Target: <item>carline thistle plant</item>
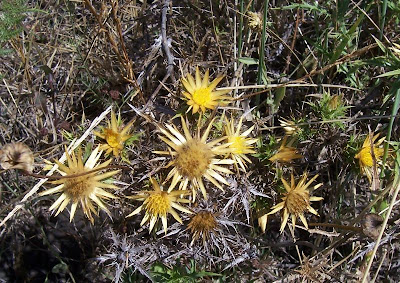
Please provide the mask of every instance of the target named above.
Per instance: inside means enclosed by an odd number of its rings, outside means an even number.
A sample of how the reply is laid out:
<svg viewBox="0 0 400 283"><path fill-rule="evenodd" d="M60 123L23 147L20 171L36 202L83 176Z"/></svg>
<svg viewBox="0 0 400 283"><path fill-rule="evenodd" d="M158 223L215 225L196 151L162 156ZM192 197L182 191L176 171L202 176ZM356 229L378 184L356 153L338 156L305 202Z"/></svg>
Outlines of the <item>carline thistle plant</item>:
<svg viewBox="0 0 400 283"><path fill-rule="evenodd" d="M241 117L235 129L235 121L233 118L229 120L225 118L226 125L225 126L225 132L227 136L227 141L231 150L231 158L235 161L235 165L239 164L243 171L246 171L246 162L251 163L251 160L245 154L251 154L256 153L253 148L253 144L257 142L258 139L247 138L253 130L255 126L255 124L248 129L242 133L240 133L241 127L242 127L243 117Z"/></svg>
<svg viewBox="0 0 400 283"><path fill-rule="evenodd" d="M359 152L354 157L359 160L359 165L361 173L362 174L366 175L370 183L372 182L373 168L374 165L372 153L374 154L374 157L377 164L382 164L381 159L384 153L384 149L381 146L385 139L385 137L383 137L377 141L378 137L379 137L379 133L375 135L371 139L369 134L364 141L362 147Z"/></svg>
<svg viewBox="0 0 400 283"><path fill-rule="evenodd" d="M290 215L291 216L292 226L291 230L293 233L295 225L297 216L308 230L308 226L306 218L305 219L304 214L307 210L315 215L318 215L317 211L310 205L312 201L319 201L323 199L322 197L311 196L308 188L315 180L318 176L317 174L307 182L308 173L306 171L296 185L293 173L291 175L291 180L290 185L283 177L281 180L283 184L286 191L283 196L281 202L271 208L272 210L266 215L270 215L282 210L282 223L280 229L282 233L287 223ZM313 187L314 190L322 186L322 182ZM263 230L265 231L265 226Z"/></svg>
<svg viewBox="0 0 400 283"><path fill-rule="evenodd" d="M65 165L59 161L55 161L58 166L57 170L63 177L51 183L58 185L39 194L42 196L61 193L57 199L49 209L52 211L57 211L55 215L56 216L65 209L68 204L72 202L70 213L70 222L74 217L78 205L80 204L86 217L90 220L93 225L94 221L92 214L98 215L98 211L93 204L94 203L102 210L106 212L111 218L111 214L105 205L102 200L113 199L117 197L103 189L118 189L118 187L112 184L103 182L107 179L117 174L121 170L115 170L103 173L98 171L91 173L88 172L98 169L105 168L111 163L112 158L98 165L98 161L102 153L97 146L91 153L85 163L83 163L82 149L79 149L77 155L73 151L70 155L65 148L65 153L67 157L67 164Z"/></svg>
<svg viewBox="0 0 400 283"><path fill-rule="evenodd" d="M121 124L120 118L117 120L116 116L114 111L112 109L111 114L111 118L108 122L108 127L101 128L100 132L96 131L93 131L94 135L104 140L103 144L100 146L100 150L105 150L107 155L112 152L115 157L119 157L121 153L124 148L124 145L127 140L133 136L130 134L131 128L135 120L130 121L124 128Z"/></svg>
<svg viewBox="0 0 400 283"><path fill-rule="evenodd" d="M222 137L212 141L207 142L214 119L210 123L202 135L199 129L193 137L189 131L185 119L181 117L182 126L184 134L183 136L174 125L166 125L166 129L160 129L163 135L159 138L166 143L169 147L168 151L155 151L155 153L171 156L172 160L167 166L172 168L167 176L166 180L173 179L167 192L171 192L179 182L179 190L187 190L190 181L192 189L194 203L196 196L196 191L200 189L205 199L207 199L207 194L203 180L205 178L217 187L223 191L223 189L220 183L228 185L227 180L219 173L232 174L232 171L222 166L234 164L234 160L227 158L218 159L218 156L224 156L232 151L231 150L228 143L221 143L228 137Z"/></svg>
<svg viewBox="0 0 400 283"><path fill-rule="evenodd" d="M185 89L182 93L187 100L189 107L188 111L192 110L193 114L200 111L204 113L208 109L214 109L218 106L226 106L233 97L224 94L230 93L230 90L215 90L216 87L223 78L223 76L219 76L210 83L209 80L209 70L207 69L203 78L201 78L200 72L198 67L196 67L195 79L189 74L185 77L182 78L182 83Z"/></svg>
<svg viewBox="0 0 400 283"><path fill-rule="evenodd" d="M189 191L182 190L178 190L170 192L164 191L162 189L156 180L150 177L150 181L153 187L154 191L143 191L136 196L132 196L129 198L144 202L144 203L126 217L130 217L139 213L143 210L146 212L140 224L142 226L148 222L150 223L149 228L150 233L159 219L161 219L163 227L165 234L167 233L168 224L167 223L167 214L171 214L179 223L183 224L181 219L175 210L176 209L189 214L193 213L178 203L189 203L190 201L181 197L182 196L187 195Z"/></svg>

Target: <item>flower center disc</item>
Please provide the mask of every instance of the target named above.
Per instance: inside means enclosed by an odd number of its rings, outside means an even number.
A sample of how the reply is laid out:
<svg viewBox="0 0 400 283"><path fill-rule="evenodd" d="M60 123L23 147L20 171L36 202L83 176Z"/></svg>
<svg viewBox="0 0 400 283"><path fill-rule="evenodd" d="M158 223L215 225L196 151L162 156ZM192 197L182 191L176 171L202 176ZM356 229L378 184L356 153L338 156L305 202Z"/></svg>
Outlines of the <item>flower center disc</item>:
<svg viewBox="0 0 400 283"><path fill-rule="evenodd" d="M161 192L153 194L147 198L145 202L146 210L148 212L154 216L161 215L166 215L170 206L170 202L168 198L168 196L166 192Z"/></svg>
<svg viewBox="0 0 400 283"><path fill-rule="evenodd" d="M195 139L193 139L183 146L178 150L178 154L174 162L174 164L178 171L182 176L190 178L190 179L199 178L206 172L213 156L214 155L207 145L200 141Z"/></svg>
<svg viewBox="0 0 400 283"><path fill-rule="evenodd" d="M233 137L229 137L228 142L228 143L232 143L230 146L231 150L232 148L234 152L236 154L243 154L246 148L245 142L243 137L239 136L235 136Z"/></svg>
<svg viewBox="0 0 400 283"><path fill-rule="evenodd" d="M206 211L202 211L193 217L188 226L190 228L191 228L192 232L194 232L201 233L199 232L207 233L213 230L217 227L217 223L215 218L213 214L210 212Z"/></svg>
<svg viewBox="0 0 400 283"><path fill-rule="evenodd" d="M207 104L211 99L211 91L207 88L202 88L195 90L193 94L193 101L197 104L203 106Z"/></svg>
<svg viewBox="0 0 400 283"><path fill-rule="evenodd" d="M297 216L301 214L306 211L308 206L309 206L309 197L308 195L305 191L304 194L305 195L294 192L295 193L291 192L292 193L288 193L285 205L289 212L289 213L293 214Z"/></svg>
<svg viewBox="0 0 400 283"><path fill-rule="evenodd" d="M113 148L117 148L119 145L120 144L119 139L119 135L110 129L106 129L105 132L105 134L106 140L109 146Z"/></svg>
<svg viewBox="0 0 400 283"><path fill-rule="evenodd" d="M89 179L93 177L90 175L84 175L86 176L82 176L74 178L69 178L65 179L64 186L64 190L69 197L73 200L75 201L82 198L84 196L88 196L93 191L93 187L91 184L91 180ZM73 172L72 174L83 173L81 172Z"/></svg>

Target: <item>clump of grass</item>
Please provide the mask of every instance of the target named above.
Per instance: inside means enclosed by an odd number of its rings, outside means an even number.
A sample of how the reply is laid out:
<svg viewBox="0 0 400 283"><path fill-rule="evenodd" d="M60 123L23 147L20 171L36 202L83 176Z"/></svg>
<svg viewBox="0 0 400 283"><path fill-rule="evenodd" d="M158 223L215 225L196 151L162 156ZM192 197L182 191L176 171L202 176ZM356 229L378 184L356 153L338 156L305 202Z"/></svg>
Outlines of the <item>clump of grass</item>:
<svg viewBox="0 0 400 283"><path fill-rule="evenodd" d="M23 28L22 23L26 15L24 14L29 10L26 4L28 0L3 0L0 6L0 55L11 51L7 49L2 49L3 44L11 39L15 37L21 32Z"/></svg>

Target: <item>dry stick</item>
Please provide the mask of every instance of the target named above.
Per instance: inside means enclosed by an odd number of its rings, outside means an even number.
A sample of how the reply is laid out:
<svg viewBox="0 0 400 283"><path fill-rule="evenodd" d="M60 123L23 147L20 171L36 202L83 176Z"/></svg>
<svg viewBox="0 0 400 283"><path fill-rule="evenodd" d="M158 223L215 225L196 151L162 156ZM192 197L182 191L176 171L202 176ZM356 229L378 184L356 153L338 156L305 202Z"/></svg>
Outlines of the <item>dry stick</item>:
<svg viewBox="0 0 400 283"><path fill-rule="evenodd" d="M138 84L133 71L132 66L133 65L127 53L122 33L121 25L116 13L117 13L117 6L113 0L112 3L112 12L111 14L115 23L119 37L119 41L122 49L122 55L113 37L108 29L104 25L99 14L97 13L95 9L91 4L89 0L84 0L86 5L89 9L96 19L100 27L100 30L105 33L110 44L120 63L124 67L128 77L123 77L127 82L132 83L139 92L142 100L144 102L143 94Z"/></svg>
<svg viewBox="0 0 400 283"><path fill-rule="evenodd" d="M107 114L111 111L112 107L110 106L102 113L94 119L92 123L83 135L77 140L73 140L70 145L68 151L70 153L81 144L97 125L105 118ZM1 221L0 226L1 227L19 210L20 210L32 195L36 193L41 186L47 181L47 177L45 179L41 179L23 198L20 203L15 206L12 211L10 211L8 215ZM54 165L52 169L46 174L48 176L54 173L58 167L58 165ZM64 153L59 161L63 163L66 159L66 153Z"/></svg>
<svg viewBox="0 0 400 283"><path fill-rule="evenodd" d="M368 263L366 270L364 271L364 275L362 281L362 283L367 282L367 278L375 256L386 227L391 213L393 209L398 194L400 190L400 180L398 180L397 184L397 188L396 188L394 193L385 218L383 222L382 227L380 231L380 233L377 239L373 250Z"/></svg>
<svg viewBox="0 0 400 283"><path fill-rule="evenodd" d="M299 79L295 80L301 82L313 76L318 74L322 74L326 71L336 66L346 62L350 61L352 58L357 57L367 52L371 49L378 47L378 46L379 45L376 43L369 45L353 52L350 54L344 56L340 59L333 63L321 69L312 71L308 74Z"/></svg>
<svg viewBox="0 0 400 283"><path fill-rule="evenodd" d="M121 23L118 17L117 18L118 5L118 1L112 1L112 13L113 20L117 28L118 35L119 37L119 41L122 49L123 55L125 62L121 62L124 66L126 70L128 77L124 77L125 80L134 85L134 86L138 91L140 95L142 102L145 102L143 94L139 85L138 85L136 77L133 71L133 63L128 54L123 37L122 29L121 27Z"/></svg>
<svg viewBox="0 0 400 283"><path fill-rule="evenodd" d="M290 48L290 51L294 50L296 40L297 36L297 31L299 26L300 18L300 8L297 9L296 21L293 38L292 41ZM291 60L291 53L289 52L286 59L286 66L283 72L286 73L289 69L290 64Z"/></svg>
<svg viewBox="0 0 400 283"><path fill-rule="evenodd" d="M358 223L365 213L369 212L372 207L382 198L393 188L389 186L384 190L373 200L364 208L358 216L349 223L350 226L355 225L353 224ZM344 242L353 235L354 232L352 232L346 235L342 235L340 239L338 239L334 242L321 253L326 254L327 254L330 250L338 246Z"/></svg>
<svg viewBox="0 0 400 283"><path fill-rule="evenodd" d="M67 175L63 176L49 176L32 173L25 171L23 171L24 174L32 177L42 179L42 178L46 178L52 180L66 179L79 177L87 175L94 173L98 171L109 169L116 169L129 170L130 168L126 166L116 165L108 165L110 166L102 167L94 169L84 172L76 174Z"/></svg>
<svg viewBox="0 0 400 283"><path fill-rule="evenodd" d="M167 71L171 78L173 83L176 81L173 68L174 64L174 57L172 53L171 52L167 36L167 12L170 4L170 0L164 0L162 11L161 26L162 45L166 56L168 64Z"/></svg>
<svg viewBox="0 0 400 283"><path fill-rule="evenodd" d="M216 32L216 28L214 19L213 6L212 2L211 0L209 1L210 5L211 13L211 17L213 29L214 34L216 42L220 57L222 64L222 65L226 65L225 64L219 42L218 36Z"/></svg>
<svg viewBox="0 0 400 283"><path fill-rule="evenodd" d="M383 119L389 119L392 117L400 117L400 115L393 115L395 116L389 115L383 115L381 116L364 116L355 118L353 117L341 119L337 119L317 121L301 123L299 123L291 125L292 126L302 126L309 125L322 124L338 122L354 121L363 120ZM273 127L268 127L260 128L261 131L266 130L270 131L272 130L287 127L285 126L271 126Z"/></svg>
<svg viewBox="0 0 400 283"><path fill-rule="evenodd" d="M362 228L351 226L337 224L331 223L308 223L308 226L317 226L330 227L339 229L344 230L352 231L357 232L362 232Z"/></svg>

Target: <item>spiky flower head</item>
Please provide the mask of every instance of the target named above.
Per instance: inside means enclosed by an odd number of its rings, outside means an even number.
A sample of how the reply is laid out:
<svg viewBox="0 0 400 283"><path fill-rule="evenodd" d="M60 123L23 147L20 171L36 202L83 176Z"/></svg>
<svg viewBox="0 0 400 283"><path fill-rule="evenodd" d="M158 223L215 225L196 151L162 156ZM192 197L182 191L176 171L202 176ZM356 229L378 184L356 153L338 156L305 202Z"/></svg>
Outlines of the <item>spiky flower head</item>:
<svg viewBox="0 0 400 283"><path fill-rule="evenodd" d="M117 197L103 189L118 189L118 187L112 184L103 182L116 174L121 170L110 171L105 173L100 173L100 169L107 167L111 162L112 158L98 165L98 161L102 153L97 146L92 152L84 164L81 148L76 156L72 151L71 156L65 148L65 152L67 159L67 164L65 165L59 161L55 161L58 166L58 172L62 175L61 179L51 182L58 185L39 194L42 196L62 193L49 209L54 212L58 208L55 216L62 212L69 203L72 202L70 213L70 222L73 219L79 203L81 205L84 213L89 220L94 224L94 219L92 213L98 215L98 211L93 204L94 203L102 210L106 212L111 217L110 212L105 205L102 200L113 199Z"/></svg>
<svg viewBox="0 0 400 283"><path fill-rule="evenodd" d="M362 174L365 174L368 178L371 183L372 181L373 165L374 167L372 152L373 152L375 158L376 164L381 163L381 158L384 153L384 149L380 147L380 146L386 138L384 137L375 142L379 138L379 133L372 137L372 142L369 134L364 141L361 149L355 156L356 159L359 159L359 163L360 169Z"/></svg>
<svg viewBox="0 0 400 283"><path fill-rule="evenodd" d="M10 143L5 145L0 151L0 166L4 169L20 169L32 173L34 160L33 154L30 148L23 143L19 142L15 143Z"/></svg>
<svg viewBox="0 0 400 283"><path fill-rule="evenodd" d="M248 154L257 153L253 149L252 144L256 143L258 139L246 138L251 132L254 129L255 125L254 125L244 132L240 133L242 125L243 117L241 117L235 130L235 122L233 118L229 121L230 120L226 119L225 131L228 138L227 141L230 144L229 147L231 150L231 156L234 161L246 172L246 162L251 163L251 160L245 155Z"/></svg>
<svg viewBox="0 0 400 283"><path fill-rule="evenodd" d="M209 71L208 68L202 80L198 66L196 68L195 80L189 73L187 76L182 78L182 83L186 91L183 91L183 95L188 99L187 103L189 106L188 112L191 108L193 114L199 111L205 112L206 108L211 109L215 109L219 105L223 106L227 104L228 100L232 99L230 96L224 95L230 92L230 90L214 90L219 83L223 78L223 76L219 76L210 83L209 80Z"/></svg>
<svg viewBox="0 0 400 283"><path fill-rule="evenodd" d="M303 158L302 157L302 155L298 153L298 150L294 147L291 146L294 141L294 139L293 139L286 145L287 140L287 136L285 136L279 149L278 152L269 159L272 162L276 161L281 162L288 163L295 159Z"/></svg>
<svg viewBox="0 0 400 283"><path fill-rule="evenodd" d="M192 235L192 240L190 245L192 245L194 241L195 241L201 237L202 237L203 243L204 244L209 237L211 232L217 229L218 223L216 217L211 211L205 210L201 210L196 214L192 217L188 225L188 229L191 231Z"/></svg>
<svg viewBox="0 0 400 283"><path fill-rule="evenodd" d="M305 172L296 186L293 173L291 175L291 182L290 186L285 179L281 178L283 184L286 192L282 198L282 202L279 203L271 208L272 210L267 215L273 214L283 209L282 222L280 230L282 233L288 221L289 215L291 216L292 224L292 231L294 231L295 224L296 222L296 218L299 217L303 224L308 229L307 221L304 216L304 212L308 211L318 216L318 213L310 206L311 201L319 201L323 199L322 197L310 197L310 194L308 188L311 184L318 176L318 175L315 176L310 180L306 183L308 174ZM322 186L322 182L313 187L314 190Z"/></svg>
<svg viewBox="0 0 400 283"><path fill-rule="evenodd" d="M183 131L185 132L183 136L174 125L166 125L166 129L159 129L165 136L159 137L170 147L168 151L155 151L155 153L167 155L171 155L172 160L166 167L173 166L167 177L167 181L172 178L171 184L168 190L169 192L179 183L179 190L186 190L189 182L192 184L193 198L194 202L197 189L200 189L205 199L207 199L206 189L202 179L203 177L208 180L223 191L221 183L228 185L226 179L217 172L228 174L233 173L228 169L221 166L236 163L231 159L218 159L217 155L225 155L230 152L229 144L225 143L218 145L221 141L226 140L225 136L207 143L207 139L211 129L214 119L209 124L201 137L199 129L193 137L189 131L187 125L183 117L181 117Z"/></svg>
<svg viewBox="0 0 400 283"><path fill-rule="evenodd" d="M133 120L124 127L121 125L120 116L117 121L116 115L112 109L111 116L111 120L108 121L108 127L103 127L100 132L96 131L92 132L99 137L105 141L100 147L100 150L105 150L107 155L112 152L115 157L119 156L124 147L125 142L133 135L129 133L134 122Z"/></svg>
<svg viewBox="0 0 400 283"><path fill-rule="evenodd" d="M181 198L180 196L189 194L189 192L185 190L179 190L171 192L163 191L162 189L156 180L150 177L150 181L153 187L154 191L144 191L139 194L135 196L129 197L136 200L142 201L144 203L126 217L130 217L139 213L143 210L145 211L145 215L142 220L140 224L141 226L148 222L150 223L149 232L152 231L158 219L161 218L161 219L165 234L167 233L167 213L171 214L178 222L182 224L182 220L181 219L175 210L176 209L186 213L190 214L193 213L178 203L189 203L190 201L186 199Z"/></svg>

